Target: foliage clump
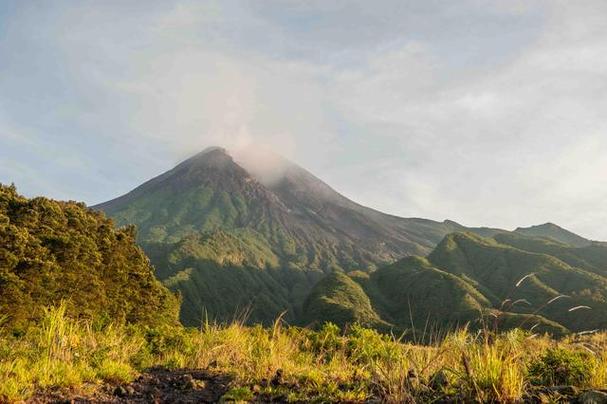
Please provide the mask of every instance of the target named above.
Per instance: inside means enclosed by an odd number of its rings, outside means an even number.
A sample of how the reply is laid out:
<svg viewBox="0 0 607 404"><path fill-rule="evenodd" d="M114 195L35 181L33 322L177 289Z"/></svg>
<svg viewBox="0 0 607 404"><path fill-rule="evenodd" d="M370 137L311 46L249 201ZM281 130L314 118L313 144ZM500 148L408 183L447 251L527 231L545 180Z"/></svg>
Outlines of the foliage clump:
<svg viewBox="0 0 607 404"><path fill-rule="evenodd" d="M539 385L547 385L551 386L566 385L584 385L591 379L593 367L591 355L589 353L559 348L552 348L547 350L544 354L531 363L529 369L529 374L533 383Z"/></svg>
<svg viewBox="0 0 607 404"><path fill-rule="evenodd" d="M87 319L97 323L114 322L153 324L174 321L177 304L176 298L154 278L153 269L144 253L135 243L135 227L115 228L111 220L100 213L89 210L84 204L72 202L60 202L41 197L29 199L19 195L14 186L4 186L0 184L0 314L6 324L23 329L29 323L42 319L46 306L57 306L64 300L67 315L76 318Z"/></svg>

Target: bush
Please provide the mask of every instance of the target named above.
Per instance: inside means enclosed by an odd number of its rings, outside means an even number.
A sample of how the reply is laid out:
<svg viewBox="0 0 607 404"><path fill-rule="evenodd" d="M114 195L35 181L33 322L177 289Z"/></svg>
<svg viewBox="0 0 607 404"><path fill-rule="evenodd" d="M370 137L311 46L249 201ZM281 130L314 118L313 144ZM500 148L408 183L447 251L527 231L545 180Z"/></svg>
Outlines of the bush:
<svg viewBox="0 0 607 404"><path fill-rule="evenodd" d="M87 209L85 205L73 202L61 202L43 198L29 199L19 195L14 187L7 187L0 184L0 325L7 326L16 334L23 334L29 324L37 324L45 315L45 307L63 305L67 316L71 318L86 320L98 329L110 323L144 324L152 326L177 323L178 300L154 277L154 270L145 254L136 244L134 227L116 228L111 220L100 213Z"/></svg>
<svg viewBox="0 0 607 404"><path fill-rule="evenodd" d="M345 345L345 339L341 334L341 328L333 323L327 321L318 332L314 332L309 335L309 341L311 344L311 351L327 358L331 358L333 354L343 349Z"/></svg>
<svg viewBox="0 0 607 404"><path fill-rule="evenodd" d="M533 384L554 386L559 385L573 385L577 386L586 385L592 376L593 362L592 357L588 354L583 352L568 350L561 348L550 348L543 355L531 362L529 369L530 380Z"/></svg>
<svg viewBox="0 0 607 404"><path fill-rule="evenodd" d="M351 359L356 363L367 363L383 359L390 360L396 358L399 353L399 345L392 342L394 342L389 336L382 334L372 329L365 328L355 323L352 327L348 337L348 352Z"/></svg>

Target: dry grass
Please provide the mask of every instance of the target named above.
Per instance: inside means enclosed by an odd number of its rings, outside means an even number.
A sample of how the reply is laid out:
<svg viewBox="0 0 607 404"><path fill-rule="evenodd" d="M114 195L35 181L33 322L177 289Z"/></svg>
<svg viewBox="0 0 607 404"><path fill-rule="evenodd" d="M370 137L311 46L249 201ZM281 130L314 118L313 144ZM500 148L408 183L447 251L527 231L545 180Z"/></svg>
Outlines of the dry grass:
<svg viewBox="0 0 607 404"><path fill-rule="evenodd" d="M141 371L150 366L205 368L234 375L234 385L240 393L255 389L265 394L286 396L289 400L362 401L374 397L386 402L424 402L431 398L450 396L466 400L505 402L520 400L530 389L533 381L529 374L530 365L540 363L543 354L556 347L567 352L578 353L588 359L587 375L582 378L581 388L607 388L607 334L598 334L555 341L545 336L533 336L521 331L512 331L488 338L482 334L473 334L464 329L453 333L430 346L413 345L362 327L352 326L345 336L336 326L328 325L317 332L283 325L279 319L272 328L247 327L237 322L225 326L208 324L197 330L179 328L147 329L109 325L102 328L67 319L63 306L48 311L42 323L21 335L13 335L6 329L0 331L0 399L14 401L29 397L38 389L61 386L79 388L104 382L121 383L131 380ZM276 377L280 369L281 382L273 385L266 382Z"/></svg>

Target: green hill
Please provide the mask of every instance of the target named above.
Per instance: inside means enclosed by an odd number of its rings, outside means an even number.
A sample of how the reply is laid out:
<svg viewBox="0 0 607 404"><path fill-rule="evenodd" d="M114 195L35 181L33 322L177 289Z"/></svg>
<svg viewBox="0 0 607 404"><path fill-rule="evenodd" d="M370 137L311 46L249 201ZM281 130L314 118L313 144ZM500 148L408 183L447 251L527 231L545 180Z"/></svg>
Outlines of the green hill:
<svg viewBox="0 0 607 404"><path fill-rule="evenodd" d="M515 233L533 237L538 237L550 239L576 247L582 247L590 245L592 242L553 223L548 223L540 225L524 228L520 227L515 230Z"/></svg>
<svg viewBox="0 0 607 404"><path fill-rule="evenodd" d="M487 296L495 306L500 305L507 299L514 301L525 299L528 303L509 306L509 312L534 313L552 299L562 295L567 295L541 309L540 314L549 319L557 322L570 329L577 331L607 327L607 279L593 272L589 268L572 266L554 256L525 250L500 243L493 239L482 239L470 234L454 234L446 237L428 258L437 266L466 280ZM593 308L569 312L569 309L578 306L589 306ZM500 240L504 240L504 236L496 236ZM562 246L564 250L572 247Z"/></svg>
<svg viewBox="0 0 607 404"><path fill-rule="evenodd" d="M607 275L607 246L605 243L595 242L579 247L556 241L551 239L537 238L522 236L515 233L508 234L504 233L494 237L498 242L528 251L533 252L551 255L563 261L572 266L583 268L603 276Z"/></svg>
<svg viewBox="0 0 607 404"><path fill-rule="evenodd" d="M358 323L362 325L374 327L383 327L387 325L374 310L368 297L360 286L346 274L336 271L318 282L309 295L303 307L303 322L310 324L322 324L329 321L341 326L348 324Z"/></svg>
<svg viewBox="0 0 607 404"><path fill-rule="evenodd" d="M593 249L592 258L601 257L601 246L575 247L542 238L534 238L506 233L495 234L495 238L485 238L469 233L454 233L447 236L427 258L409 257L368 274L357 272L350 273L350 278L361 286L366 296L353 292L357 301L368 302L375 313L386 323L395 329L416 328L450 328L457 325L470 324L473 328L486 327L505 329L520 327L559 334L575 331L581 331L607 328L607 278L601 276L594 265L586 265L583 259L588 249ZM574 266L556 257L564 256L580 265ZM323 285L325 295L332 295L328 288L329 283ZM328 309L322 318L331 320ZM332 320L342 322L341 317ZM555 255L547 255L548 250Z"/></svg>
<svg viewBox="0 0 607 404"><path fill-rule="evenodd" d="M44 308L65 303L69 316L82 319L120 321L131 323L153 324L176 320L177 299L157 281L148 259L135 243L134 227L115 229L111 221L102 214L88 210L83 204L71 202L59 202L44 198L28 199L19 195L14 187L0 186L0 317L15 327L21 327L32 321L38 320L44 313Z"/></svg>
<svg viewBox="0 0 607 404"><path fill-rule="evenodd" d="M410 257L372 273L367 289L373 288L382 298L386 311L395 324L403 326L414 324L420 325L427 321L435 322L439 319L442 324L462 324L477 318L480 310L491 305L485 297L466 282L454 275L434 267L427 259L419 257Z"/></svg>

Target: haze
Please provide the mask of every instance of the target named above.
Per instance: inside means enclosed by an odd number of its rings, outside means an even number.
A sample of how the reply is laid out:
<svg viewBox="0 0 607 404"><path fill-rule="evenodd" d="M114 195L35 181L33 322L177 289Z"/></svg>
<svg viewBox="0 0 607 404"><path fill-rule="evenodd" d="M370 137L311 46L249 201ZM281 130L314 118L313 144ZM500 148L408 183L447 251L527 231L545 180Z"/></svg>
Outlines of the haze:
<svg viewBox="0 0 607 404"><path fill-rule="evenodd" d="M0 182L16 184L22 193L97 203L116 197L206 147L215 145L239 149L253 145L267 146L309 170L349 198L382 211L407 217L448 218L469 226L487 225L508 228L552 221L590 238L607 240L607 186L607 1L310 1L124 2L19 1L3 0L0 5Z"/></svg>

